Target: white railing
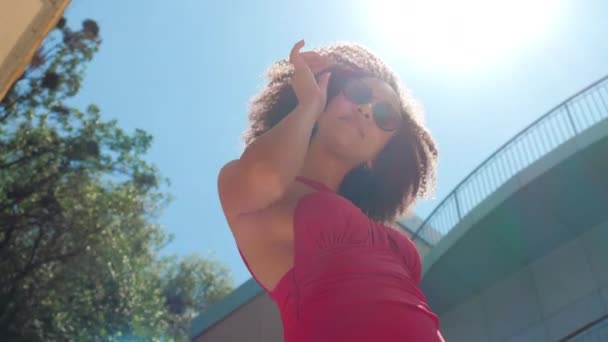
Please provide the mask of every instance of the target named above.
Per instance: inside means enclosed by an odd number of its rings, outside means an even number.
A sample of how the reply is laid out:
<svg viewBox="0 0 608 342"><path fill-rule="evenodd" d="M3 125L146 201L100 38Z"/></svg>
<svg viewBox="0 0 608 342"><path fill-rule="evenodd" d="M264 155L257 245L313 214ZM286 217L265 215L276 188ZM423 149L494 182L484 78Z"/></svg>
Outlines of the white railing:
<svg viewBox="0 0 608 342"><path fill-rule="evenodd" d="M414 233L412 240L421 240L433 247L474 208L506 182L525 168L562 144L603 120L608 119L608 76L605 76L566 100L538 119L507 142L474 170L439 204Z"/></svg>

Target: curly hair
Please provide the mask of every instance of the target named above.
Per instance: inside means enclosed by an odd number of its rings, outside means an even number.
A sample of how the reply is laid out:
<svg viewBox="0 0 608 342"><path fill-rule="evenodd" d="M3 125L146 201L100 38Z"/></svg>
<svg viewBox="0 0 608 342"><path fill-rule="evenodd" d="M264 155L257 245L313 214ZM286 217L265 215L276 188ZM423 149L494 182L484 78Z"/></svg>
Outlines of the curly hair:
<svg viewBox="0 0 608 342"><path fill-rule="evenodd" d="M373 220L390 224L403 214L411 215L411 209L417 197L428 198L435 190L438 149L429 131L424 124L424 114L422 108L406 89L402 87L396 74L378 57L360 44L340 42L314 50L331 61L331 77L328 88L328 102L338 94L346 78L374 77L387 83L399 96L404 125L395 133L373 162L371 168L364 163L352 169L344 178L338 190L339 194L352 202ZM251 101L251 108L249 114L249 126L243 135L246 146L277 124L297 106L297 99L289 81L293 74L293 67L288 60L280 60L272 65L266 73L268 83ZM311 142L316 132L314 128L311 137Z"/></svg>

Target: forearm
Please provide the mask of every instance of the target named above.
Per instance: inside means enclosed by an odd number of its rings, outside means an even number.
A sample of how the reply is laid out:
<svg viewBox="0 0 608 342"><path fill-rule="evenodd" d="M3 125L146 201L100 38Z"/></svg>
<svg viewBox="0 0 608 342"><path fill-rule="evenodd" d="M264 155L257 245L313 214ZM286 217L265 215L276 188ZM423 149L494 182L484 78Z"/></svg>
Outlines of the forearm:
<svg viewBox="0 0 608 342"><path fill-rule="evenodd" d="M313 106L298 106L275 126L259 137L245 149L240 159L242 166L249 172L257 173L254 178L276 188L279 193L283 193L296 176L303 164L314 124L318 116L318 110Z"/></svg>

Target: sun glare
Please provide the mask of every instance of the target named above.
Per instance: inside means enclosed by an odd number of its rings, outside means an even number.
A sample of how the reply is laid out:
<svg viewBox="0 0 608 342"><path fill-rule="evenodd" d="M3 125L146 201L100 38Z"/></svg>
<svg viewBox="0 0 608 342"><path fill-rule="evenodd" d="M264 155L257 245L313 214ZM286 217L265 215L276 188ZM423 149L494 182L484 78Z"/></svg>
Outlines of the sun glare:
<svg viewBox="0 0 608 342"><path fill-rule="evenodd" d="M513 0L507 1L489 0L367 0L364 14L370 21L370 31L380 38L387 46L427 67L447 67L451 69L468 69L490 64L499 59L507 57L516 50L524 48L528 44L538 41L551 27L559 7L559 0Z"/></svg>

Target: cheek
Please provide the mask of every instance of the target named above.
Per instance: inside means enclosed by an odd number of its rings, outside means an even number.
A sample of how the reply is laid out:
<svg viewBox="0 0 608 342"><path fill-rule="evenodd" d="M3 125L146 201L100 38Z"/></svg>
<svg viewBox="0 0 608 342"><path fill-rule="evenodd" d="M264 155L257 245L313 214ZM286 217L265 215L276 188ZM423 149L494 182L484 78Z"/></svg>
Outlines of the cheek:
<svg viewBox="0 0 608 342"><path fill-rule="evenodd" d="M327 106L325 111L326 115L333 116L337 116L337 117L352 113L356 110L356 105L347 100L343 96L339 95L331 99Z"/></svg>

